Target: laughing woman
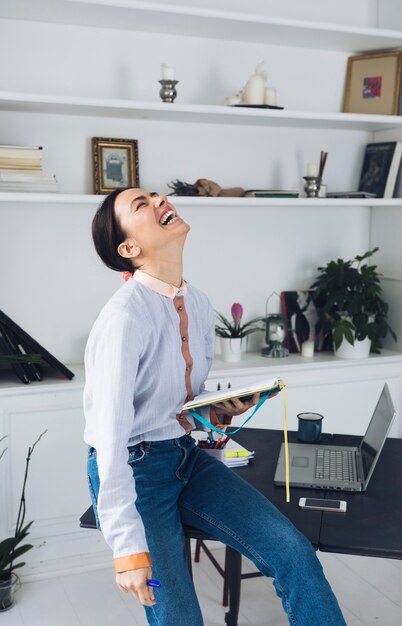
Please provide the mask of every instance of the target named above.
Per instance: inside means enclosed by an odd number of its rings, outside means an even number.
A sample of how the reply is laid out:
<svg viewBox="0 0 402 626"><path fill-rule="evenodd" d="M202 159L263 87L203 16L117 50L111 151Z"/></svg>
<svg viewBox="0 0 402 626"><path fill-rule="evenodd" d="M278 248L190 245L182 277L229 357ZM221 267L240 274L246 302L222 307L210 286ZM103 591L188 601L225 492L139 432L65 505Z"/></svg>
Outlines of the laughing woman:
<svg viewBox="0 0 402 626"><path fill-rule="evenodd" d="M193 418L180 410L184 403L203 391L214 353L214 311L207 296L183 279L183 247L190 228L164 196L131 188L112 192L99 207L93 220L92 230L95 247L103 262L114 271L129 272L130 278L118 289L101 310L91 330L85 352L86 381L83 400L86 423L84 439L88 446L88 482L98 528L113 551L116 582L121 591L133 593L145 607L148 623L154 626L201 626L203 621L195 590L187 567L182 523L201 529L211 537L232 547L252 560L261 572L274 578L274 586L292 625L345 625L341 612L311 545L269 501L230 469L197 447L190 433L194 426ZM249 403L235 400L204 409L204 416L215 424L228 425L233 416L241 414L259 401L257 394ZM160 581L162 587L154 592L146 582L153 577ZM224 494L225 498L211 497L211 493ZM247 518L240 513L248 509Z"/></svg>

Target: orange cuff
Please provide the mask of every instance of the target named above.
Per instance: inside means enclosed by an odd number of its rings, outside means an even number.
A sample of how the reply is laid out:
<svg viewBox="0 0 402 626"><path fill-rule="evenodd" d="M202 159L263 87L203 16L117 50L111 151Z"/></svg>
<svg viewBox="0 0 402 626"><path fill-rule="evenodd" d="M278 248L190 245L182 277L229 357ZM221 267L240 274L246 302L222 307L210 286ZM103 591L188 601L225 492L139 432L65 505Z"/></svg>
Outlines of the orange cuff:
<svg viewBox="0 0 402 626"><path fill-rule="evenodd" d="M139 553L115 558L114 561L115 573L121 573L130 570L148 567L152 566L151 558L149 552Z"/></svg>

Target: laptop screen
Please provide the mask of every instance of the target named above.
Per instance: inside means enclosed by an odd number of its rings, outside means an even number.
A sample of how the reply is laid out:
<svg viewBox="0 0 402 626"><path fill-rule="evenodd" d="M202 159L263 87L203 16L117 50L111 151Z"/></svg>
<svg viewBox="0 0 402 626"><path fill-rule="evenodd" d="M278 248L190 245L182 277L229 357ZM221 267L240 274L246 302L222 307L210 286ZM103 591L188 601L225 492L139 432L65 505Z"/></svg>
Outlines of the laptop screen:
<svg viewBox="0 0 402 626"><path fill-rule="evenodd" d="M364 437L359 447L360 452L363 465L364 475L364 482L366 485L370 478L376 462L384 444L393 420L395 416L395 411L389 391L388 386L385 384Z"/></svg>

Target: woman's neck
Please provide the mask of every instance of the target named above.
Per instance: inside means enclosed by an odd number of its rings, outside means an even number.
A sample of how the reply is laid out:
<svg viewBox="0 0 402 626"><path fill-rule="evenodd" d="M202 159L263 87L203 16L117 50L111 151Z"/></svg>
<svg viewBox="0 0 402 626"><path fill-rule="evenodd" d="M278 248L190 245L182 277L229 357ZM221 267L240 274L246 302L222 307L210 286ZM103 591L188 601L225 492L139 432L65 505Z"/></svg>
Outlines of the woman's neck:
<svg viewBox="0 0 402 626"><path fill-rule="evenodd" d="M182 283L183 275L182 276L183 268L182 259L176 263L160 261L144 261L138 268L153 277L158 279L166 283L174 285L176 287L180 287Z"/></svg>

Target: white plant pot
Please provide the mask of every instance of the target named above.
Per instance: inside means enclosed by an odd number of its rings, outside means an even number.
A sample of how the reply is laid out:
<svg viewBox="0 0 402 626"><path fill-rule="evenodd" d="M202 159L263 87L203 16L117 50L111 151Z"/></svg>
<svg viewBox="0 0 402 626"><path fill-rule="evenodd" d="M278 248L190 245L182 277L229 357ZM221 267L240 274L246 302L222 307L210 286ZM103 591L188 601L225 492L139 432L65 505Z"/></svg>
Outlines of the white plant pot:
<svg viewBox="0 0 402 626"><path fill-rule="evenodd" d="M220 337L221 347L221 357L223 361L228 362L237 362L241 361L241 346L242 338L228 338Z"/></svg>
<svg viewBox="0 0 402 626"><path fill-rule="evenodd" d="M357 359L368 358L370 353L371 345L371 341L367 336L365 339L360 341L355 339L354 344L355 345L351 345L344 337L338 350L335 350L335 356L346 359Z"/></svg>

